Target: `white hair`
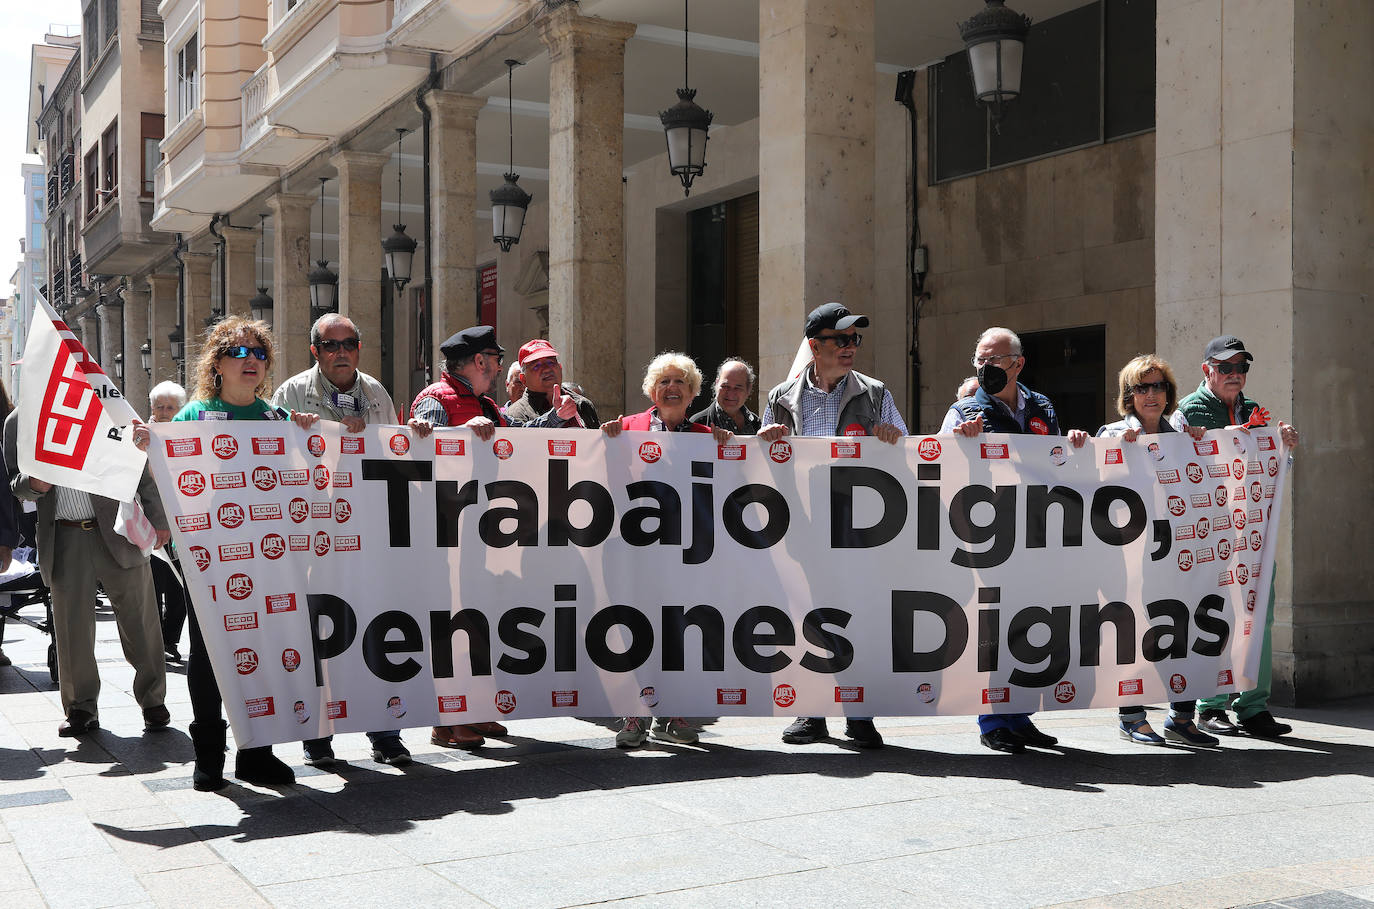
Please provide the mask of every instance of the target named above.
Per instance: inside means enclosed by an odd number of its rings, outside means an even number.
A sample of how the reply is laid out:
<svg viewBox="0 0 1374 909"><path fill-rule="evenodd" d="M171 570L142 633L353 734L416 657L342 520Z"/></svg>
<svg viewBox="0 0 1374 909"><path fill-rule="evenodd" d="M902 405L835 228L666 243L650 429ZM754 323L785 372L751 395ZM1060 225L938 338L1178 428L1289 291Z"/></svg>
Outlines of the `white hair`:
<svg viewBox="0 0 1374 909"><path fill-rule="evenodd" d="M1006 336L1009 340L1012 354L1019 356L1023 355L1022 343L1018 335L1009 329L1002 327L991 327L981 333L975 345L975 349L985 341L998 336Z"/></svg>
<svg viewBox="0 0 1374 909"><path fill-rule="evenodd" d="M159 399L170 398L174 399L179 407L184 406L187 401L187 393L181 385L172 381L163 381L154 386L149 392L149 404L154 406Z"/></svg>

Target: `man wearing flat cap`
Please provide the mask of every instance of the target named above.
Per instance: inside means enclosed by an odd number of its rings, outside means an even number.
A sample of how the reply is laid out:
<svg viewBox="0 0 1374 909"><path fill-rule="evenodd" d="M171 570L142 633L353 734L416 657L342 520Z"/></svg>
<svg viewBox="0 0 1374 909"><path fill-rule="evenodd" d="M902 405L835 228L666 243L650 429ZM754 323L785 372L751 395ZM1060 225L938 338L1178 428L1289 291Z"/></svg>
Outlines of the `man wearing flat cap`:
<svg viewBox="0 0 1374 909"><path fill-rule="evenodd" d="M1206 344L1202 366L1203 379L1196 391L1179 401L1179 408L1191 426L1246 431L1245 425L1259 405L1242 394L1253 359L1240 339L1232 335L1221 335ZM1198 700L1199 725L1205 732L1221 735L1238 735L1242 730L1255 737L1274 738L1291 732L1291 726L1276 720L1267 709L1271 686L1272 630L1274 615L1275 587L1272 576L1256 688L1240 693L1231 705L1238 722L1232 724L1227 715L1227 694ZM1297 429L1279 420L1280 439L1290 453L1299 444Z"/></svg>
<svg viewBox="0 0 1374 909"><path fill-rule="evenodd" d="M561 389L563 394L573 398L576 403L580 425L593 430L601 425L593 401L569 389L563 382L563 372L558 353L547 340L533 339L520 347L517 357L525 392L518 398L514 398L504 411L509 419L526 422L536 419L552 406L551 397L556 389Z"/></svg>
<svg viewBox="0 0 1374 909"><path fill-rule="evenodd" d="M465 426L472 429L479 439L486 442L493 437L496 427L523 426L538 428L555 428L564 426L577 417L576 401L556 390L548 411L529 421L512 420L503 415L489 392L499 384L505 350L497 343L495 329L489 326L475 326L453 334L440 347L446 361L440 380L420 391L412 405L412 417L437 426ZM503 736L507 730L499 723L488 722L474 724L432 727L432 744L453 748L477 748L484 744L484 735Z"/></svg>
<svg viewBox="0 0 1374 909"><path fill-rule="evenodd" d="M907 434L907 428L884 383L853 370L854 360L863 337L857 330L869 326L869 317L851 314L841 303L830 302L817 307L807 316L804 334L813 359L799 374L770 390L758 435L770 444L788 433L806 436L875 436L881 441L894 444ZM825 717L805 717L796 719L783 733L783 741L790 744L809 744L829 737ZM861 748L880 748L884 743L871 718L848 717L845 735Z"/></svg>

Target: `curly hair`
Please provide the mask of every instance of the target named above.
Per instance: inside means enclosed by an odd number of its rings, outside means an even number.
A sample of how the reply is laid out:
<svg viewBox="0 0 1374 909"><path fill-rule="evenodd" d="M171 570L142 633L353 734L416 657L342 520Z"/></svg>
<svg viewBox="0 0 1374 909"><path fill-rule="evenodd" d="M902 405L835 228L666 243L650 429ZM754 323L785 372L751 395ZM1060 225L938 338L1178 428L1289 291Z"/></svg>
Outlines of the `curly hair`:
<svg viewBox="0 0 1374 909"><path fill-rule="evenodd" d="M1155 370L1160 372L1167 387L1166 403L1161 416L1167 417L1176 409L1178 398L1177 382L1169 363L1154 354L1143 354L1135 357L1122 368L1119 374L1119 394L1117 402L1118 413L1123 416L1136 416L1133 402L1132 387L1141 382L1148 373Z"/></svg>
<svg viewBox="0 0 1374 909"><path fill-rule="evenodd" d="M648 364L642 386L643 393L652 400L652 390L666 371L670 369L676 369L684 374L689 390L689 401L699 394L703 381L703 376L692 358L681 352L665 352L658 355Z"/></svg>
<svg viewBox="0 0 1374 909"><path fill-rule="evenodd" d="M275 349L270 327L266 322L230 315L208 329L201 343L201 352L194 371L194 400L205 401L218 397L218 390L215 385L216 363L230 347L237 346L240 335L246 333L252 335L256 344L268 350L268 358L264 363L262 378L253 390L257 397L265 397L270 389L268 376L275 357Z"/></svg>

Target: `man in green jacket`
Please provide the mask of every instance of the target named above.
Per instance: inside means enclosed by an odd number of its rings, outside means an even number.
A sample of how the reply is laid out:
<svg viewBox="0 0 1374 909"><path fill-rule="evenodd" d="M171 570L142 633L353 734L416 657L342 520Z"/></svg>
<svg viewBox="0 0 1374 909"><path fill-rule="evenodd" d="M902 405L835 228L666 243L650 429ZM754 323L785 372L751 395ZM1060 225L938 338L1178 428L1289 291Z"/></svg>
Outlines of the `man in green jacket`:
<svg viewBox="0 0 1374 909"><path fill-rule="evenodd" d="M1202 367L1203 379L1196 391L1179 402L1179 407L1190 425L1216 429L1241 430L1258 405L1242 394L1253 357L1240 339L1231 334L1212 339L1206 347ZM1260 662L1255 688L1241 693L1231 705L1236 714L1238 725L1229 720L1226 709L1227 694L1198 700L1199 726L1211 734L1236 735L1242 730L1253 736L1271 738L1291 733L1291 725L1276 721L1267 708L1271 687L1272 635L1275 594L1274 577L1271 578ZM1290 452L1298 446L1298 432L1292 425L1279 421L1281 441Z"/></svg>

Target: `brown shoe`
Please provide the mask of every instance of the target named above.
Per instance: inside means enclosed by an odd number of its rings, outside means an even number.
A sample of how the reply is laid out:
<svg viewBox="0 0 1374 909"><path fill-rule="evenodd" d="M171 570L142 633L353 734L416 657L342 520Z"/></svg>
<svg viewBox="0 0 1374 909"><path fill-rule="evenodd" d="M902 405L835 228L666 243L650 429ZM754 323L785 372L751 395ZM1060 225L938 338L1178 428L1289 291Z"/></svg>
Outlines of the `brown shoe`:
<svg viewBox="0 0 1374 909"><path fill-rule="evenodd" d="M473 749L481 747L485 742L483 736L472 731L470 727L459 725L455 726L437 726L432 728L431 743L439 746L450 748Z"/></svg>
<svg viewBox="0 0 1374 909"><path fill-rule="evenodd" d="M165 728L170 724L170 712L164 704L142 709L143 718L146 730L153 730Z"/></svg>
<svg viewBox="0 0 1374 909"><path fill-rule="evenodd" d="M508 735L508 729L498 722L491 721L472 724L467 724L466 728L482 736L500 737Z"/></svg>
<svg viewBox="0 0 1374 909"><path fill-rule="evenodd" d="M89 712L79 709L73 709L59 726L58 735L64 737L75 737L86 733L98 728L99 724L97 718Z"/></svg>

